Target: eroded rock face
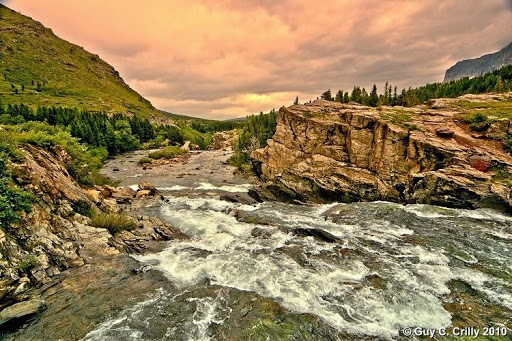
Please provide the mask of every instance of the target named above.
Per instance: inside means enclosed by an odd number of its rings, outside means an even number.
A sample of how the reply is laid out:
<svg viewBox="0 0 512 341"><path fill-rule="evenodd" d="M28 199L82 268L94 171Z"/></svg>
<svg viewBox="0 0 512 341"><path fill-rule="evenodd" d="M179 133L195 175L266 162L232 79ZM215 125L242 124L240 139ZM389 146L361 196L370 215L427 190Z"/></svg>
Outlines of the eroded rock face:
<svg viewBox="0 0 512 341"><path fill-rule="evenodd" d="M41 285L68 268L80 266L92 262L96 259L121 253L140 253L157 249L157 242L177 238L187 238L181 232L156 218L141 216L134 217L136 228L130 231L119 232L114 235L106 229L92 226L90 216L96 214L119 213L124 206L125 213L130 214L130 207L139 205L158 204L162 197L153 185L146 182L140 184L138 191L127 188L117 188L109 186L96 186L92 189L83 189L73 179L66 170L65 164L69 156L59 145L50 150L26 145L22 150L24 162L12 165L16 182L34 196L31 212L22 216L19 223L0 231L0 311L1 319L8 321L2 314L11 313L8 307L19 302L30 301L31 296L24 293L31 287Z"/></svg>
<svg viewBox="0 0 512 341"><path fill-rule="evenodd" d="M276 133L265 148L257 150L250 156L261 163L262 195L289 200L312 201L335 201L384 200L407 203L421 203L470 208L496 204L510 208L512 204L512 193L509 187L492 181L495 168L512 174L512 158L501 148L501 142L487 140L483 142L461 127L455 112L447 110L435 110L424 107L412 108L373 108L318 100L308 104L282 108L278 116ZM407 119L393 123L397 109ZM438 134L441 128L448 134Z"/></svg>

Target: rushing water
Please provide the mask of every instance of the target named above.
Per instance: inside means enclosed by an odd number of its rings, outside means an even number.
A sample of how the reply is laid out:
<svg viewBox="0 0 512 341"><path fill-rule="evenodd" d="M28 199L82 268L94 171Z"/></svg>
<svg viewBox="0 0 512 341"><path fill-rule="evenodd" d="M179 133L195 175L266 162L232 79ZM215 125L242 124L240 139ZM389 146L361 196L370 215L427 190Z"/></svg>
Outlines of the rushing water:
<svg viewBox="0 0 512 341"><path fill-rule="evenodd" d="M176 192L167 197L161 209L161 216L188 235L190 240L171 241L163 252L135 258L149 266L161 270L179 290L172 293L160 290L152 296L106 321L87 335L85 339L102 340L111 338L134 339L146 338L145 331L161 328L161 338L178 339L222 339L219 327L228 322L236 300L227 291L250 292L271 300L293 313L311 315L335 331L355 337L399 337L401 327L437 328L455 326L465 327L468 322L474 327L499 326L512 319L512 219L497 212L486 210L469 211L442 208L425 205L401 205L383 202L302 206L277 203L246 205L219 200L217 195L193 195L181 188L168 188ZM192 189L234 192L247 190L244 186L220 188L204 183ZM194 295L200 287L214 288L209 295Z"/></svg>

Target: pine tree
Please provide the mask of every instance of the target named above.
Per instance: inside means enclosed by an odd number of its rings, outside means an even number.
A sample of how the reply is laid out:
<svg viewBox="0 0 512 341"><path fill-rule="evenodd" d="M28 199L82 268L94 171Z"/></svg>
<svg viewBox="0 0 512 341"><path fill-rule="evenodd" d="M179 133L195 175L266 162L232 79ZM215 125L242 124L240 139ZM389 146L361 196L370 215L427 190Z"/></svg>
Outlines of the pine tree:
<svg viewBox="0 0 512 341"><path fill-rule="evenodd" d="M333 101L333 99L332 94L330 89L328 89L328 90L323 93L322 92L321 98L328 101Z"/></svg>
<svg viewBox="0 0 512 341"><path fill-rule="evenodd" d="M358 86L355 86L352 91L352 93L350 97L351 101L358 103L362 103L361 90Z"/></svg>
<svg viewBox="0 0 512 341"><path fill-rule="evenodd" d="M336 102L343 103L343 92L342 90L338 90L337 94L336 92L335 100Z"/></svg>
<svg viewBox="0 0 512 341"><path fill-rule="evenodd" d="M350 101L350 97L348 92L345 92L344 97L344 103L349 103Z"/></svg>
<svg viewBox="0 0 512 341"><path fill-rule="evenodd" d="M300 104L299 103L299 101L298 96L297 96L293 104L296 105Z"/></svg>
<svg viewBox="0 0 512 341"><path fill-rule="evenodd" d="M498 75L496 82L496 84L494 90L496 93L500 93L504 92L505 88L503 84L502 78L499 76Z"/></svg>
<svg viewBox="0 0 512 341"><path fill-rule="evenodd" d="M389 105L389 101L388 100L390 96L389 93L388 86L388 82L386 81L385 85L384 94L381 101L383 105ZM373 90L372 91L373 93Z"/></svg>
<svg viewBox="0 0 512 341"><path fill-rule="evenodd" d="M374 84L371 92L369 96L368 104L373 107L377 107L379 101L379 97L377 93L377 88L375 84ZM387 99L387 89L386 92L385 96ZM387 87L387 82L386 84L386 89Z"/></svg>

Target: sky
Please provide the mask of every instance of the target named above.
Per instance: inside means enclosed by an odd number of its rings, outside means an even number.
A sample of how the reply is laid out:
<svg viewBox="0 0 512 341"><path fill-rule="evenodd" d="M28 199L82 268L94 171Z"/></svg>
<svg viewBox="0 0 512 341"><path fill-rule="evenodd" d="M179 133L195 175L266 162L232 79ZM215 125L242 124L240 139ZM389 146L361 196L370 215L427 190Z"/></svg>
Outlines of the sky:
<svg viewBox="0 0 512 341"><path fill-rule="evenodd" d="M185 1L167 0L138 1L126 0L94 0L80 1L58 0L8 0L1 2L51 28L55 34L96 54L116 68L127 83L160 109L175 113L215 119L235 118L292 104L297 95L301 103L314 99L327 89L350 91L356 85L370 89L375 82L381 91L386 80L399 89L443 80L445 70L458 61L497 51L512 42L512 0L361 0L357 1L325 0L314 5L311 0L189 0Z"/></svg>

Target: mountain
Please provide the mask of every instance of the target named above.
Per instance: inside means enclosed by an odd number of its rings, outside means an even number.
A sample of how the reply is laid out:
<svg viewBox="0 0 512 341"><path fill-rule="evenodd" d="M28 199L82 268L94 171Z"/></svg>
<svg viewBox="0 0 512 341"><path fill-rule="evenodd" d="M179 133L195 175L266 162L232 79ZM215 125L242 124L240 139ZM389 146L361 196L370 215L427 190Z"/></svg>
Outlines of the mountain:
<svg viewBox="0 0 512 341"><path fill-rule="evenodd" d="M512 64L512 43L495 53L485 55L475 59L470 59L457 62L454 66L450 67L445 73L444 82L447 82L459 79L465 77L472 77L479 76L485 73L499 69L504 66Z"/></svg>
<svg viewBox="0 0 512 341"><path fill-rule="evenodd" d="M81 47L68 42L56 36L51 29L45 27L40 23L0 4L0 89L1 101L4 105L24 103L33 106L49 106L58 105L83 108L92 111L135 113L148 118L159 118L163 115L147 100L128 86L113 67L94 54L88 52Z"/></svg>

